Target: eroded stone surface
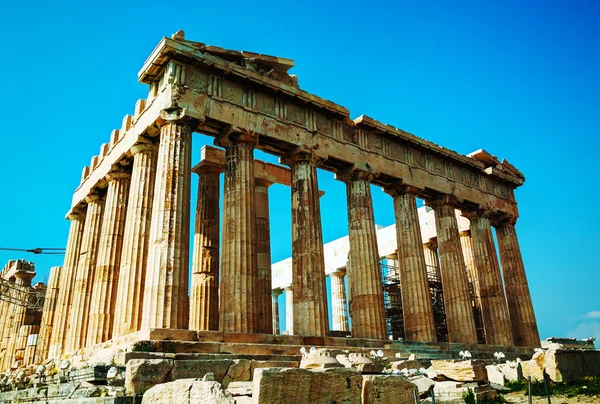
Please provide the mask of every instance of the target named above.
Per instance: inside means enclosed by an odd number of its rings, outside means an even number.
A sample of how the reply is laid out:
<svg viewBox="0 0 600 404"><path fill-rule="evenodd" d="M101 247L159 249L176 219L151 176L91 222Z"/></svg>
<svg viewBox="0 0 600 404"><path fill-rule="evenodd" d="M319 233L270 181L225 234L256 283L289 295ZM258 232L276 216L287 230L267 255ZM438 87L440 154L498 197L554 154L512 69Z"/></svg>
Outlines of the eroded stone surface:
<svg viewBox="0 0 600 404"><path fill-rule="evenodd" d="M134 394L138 395L143 394L152 387L158 384L166 382L169 375L174 365L173 360L165 359L132 359L127 364L126 368L125 385L127 394Z"/></svg>
<svg viewBox="0 0 600 404"><path fill-rule="evenodd" d="M361 395L362 377L358 371L344 368L327 369L318 371L312 371L304 369L276 368L255 369L253 384L253 403L257 404L268 403L284 403L309 404L318 403L329 404L333 401L351 404L361 403Z"/></svg>
<svg viewBox="0 0 600 404"><path fill-rule="evenodd" d="M482 381L486 380L486 370L484 362L475 360L460 361L444 360L432 360L432 366L438 375L442 375L452 380L461 381Z"/></svg>

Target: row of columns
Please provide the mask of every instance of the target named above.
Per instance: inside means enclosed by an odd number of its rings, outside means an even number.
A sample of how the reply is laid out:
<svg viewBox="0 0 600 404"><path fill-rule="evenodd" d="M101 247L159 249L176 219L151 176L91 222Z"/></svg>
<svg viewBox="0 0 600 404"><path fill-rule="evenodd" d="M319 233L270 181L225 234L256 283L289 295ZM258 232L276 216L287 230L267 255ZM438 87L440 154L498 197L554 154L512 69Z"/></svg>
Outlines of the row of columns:
<svg viewBox="0 0 600 404"><path fill-rule="evenodd" d="M191 127L182 121L167 121L161 126L159 147L148 141L141 142L132 149L133 164L131 172L116 166L107 178L107 189L87 196L87 211L73 211L61 287L55 324L67 333L53 333L49 354L70 351L142 329L165 328L218 329L229 332L272 332L276 327L270 281L269 215L267 191L270 183L255 180L253 152L257 137L234 132L221 135L216 142L225 147L223 219L223 241L219 243L219 170L211 167L199 172L199 191L195 228L191 304L188 298L189 223L191 176ZM294 334L325 337L329 329L328 323L322 234L316 168L319 162L310 151L299 149L281 158L291 168L293 293L289 293ZM358 169L337 174L347 186L351 265L349 269L349 297L355 337L384 339L386 335L383 293L370 188L372 174ZM406 334L408 340L435 341L435 333L427 283L427 272L416 207L415 190L409 187L391 187L387 190L394 199ZM453 208L442 201L434 201L443 281L447 286L446 309L451 342L476 343L472 313L467 295L468 282ZM495 256L489 223L474 215L472 220L474 253L486 323L492 342L511 341L508 311L493 306L498 299L499 269ZM528 292L522 263L514 230L504 232L501 257L507 264L513 298ZM515 314L516 328L536 329L532 308ZM513 304L511 310L524 310ZM219 244L222 248L219 268Z"/></svg>

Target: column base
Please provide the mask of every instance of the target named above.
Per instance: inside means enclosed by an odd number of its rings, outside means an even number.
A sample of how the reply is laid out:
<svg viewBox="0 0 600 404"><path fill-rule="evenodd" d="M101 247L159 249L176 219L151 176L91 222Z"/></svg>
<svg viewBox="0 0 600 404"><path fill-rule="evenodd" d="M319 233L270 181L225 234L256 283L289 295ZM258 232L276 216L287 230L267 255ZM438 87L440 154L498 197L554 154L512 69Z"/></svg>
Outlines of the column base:
<svg viewBox="0 0 600 404"><path fill-rule="evenodd" d="M300 349L313 347L369 354L371 350L382 350L385 356L389 358L399 357L405 358L414 352L420 359L459 359L459 351L468 349L476 359L493 359L494 352L503 351L508 361L518 358L529 359L534 352L532 348L468 344L411 342L341 337L309 337L282 335L239 333L212 331L194 331L178 329L153 329L141 331L85 348L69 355L64 355L62 359L69 359L73 362L82 360L90 364L101 361L101 358L114 356L117 363L122 364L133 358L156 358L168 356L172 359L221 359L226 358L271 360L280 359L290 360L301 357Z"/></svg>

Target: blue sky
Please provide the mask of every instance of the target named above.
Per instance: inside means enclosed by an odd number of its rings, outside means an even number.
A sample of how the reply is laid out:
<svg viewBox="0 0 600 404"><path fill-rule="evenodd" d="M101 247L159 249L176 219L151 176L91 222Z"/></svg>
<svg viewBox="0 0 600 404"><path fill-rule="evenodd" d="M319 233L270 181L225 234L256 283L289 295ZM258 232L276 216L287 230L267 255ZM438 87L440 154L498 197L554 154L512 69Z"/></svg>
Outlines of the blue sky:
<svg viewBox="0 0 600 404"><path fill-rule="evenodd" d="M232 49L245 50L294 58L301 88L347 107L354 118L362 113L464 154L481 148L508 160L526 174L526 184L515 192L522 215L517 226L541 336L600 336L600 266L597 255L600 229L598 158L600 127L600 5L595 1L463 2L430 1L310 2L235 2L223 2L58 2L6 2L0 15L0 34L3 52L0 76L4 78L0 106L4 114L0 169L0 247L64 247L69 223L63 219L83 169L127 113L132 114L137 99L146 97L147 87L137 83L137 71L161 38L183 28L187 38ZM328 193L322 199L324 239L329 241L347 234L344 184L335 182L331 173L319 172L320 187ZM289 190L275 185L271 190L273 261L285 258L291 254ZM24 255L0 251L0 262L23 257L34 261L42 281L51 266L62 264L61 257ZM393 224L392 198L373 188L377 224ZM211 140L197 134L194 139L195 162L201 145Z"/></svg>

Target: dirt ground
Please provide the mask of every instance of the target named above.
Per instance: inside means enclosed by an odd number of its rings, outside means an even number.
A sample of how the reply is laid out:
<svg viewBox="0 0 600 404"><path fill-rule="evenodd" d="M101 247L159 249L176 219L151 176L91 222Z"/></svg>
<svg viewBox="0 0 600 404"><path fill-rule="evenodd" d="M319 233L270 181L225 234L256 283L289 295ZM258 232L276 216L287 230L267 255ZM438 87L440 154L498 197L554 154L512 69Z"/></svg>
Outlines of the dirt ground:
<svg viewBox="0 0 600 404"><path fill-rule="evenodd" d="M551 396L551 404L574 404L578 403L583 404L600 404L600 396L590 396L580 395L575 397L557 396ZM511 403L520 403L524 404L529 403L528 398L525 394L520 392L512 393L504 394L502 395ZM549 400L545 397L537 397L533 396L532 399L532 404L547 404Z"/></svg>

